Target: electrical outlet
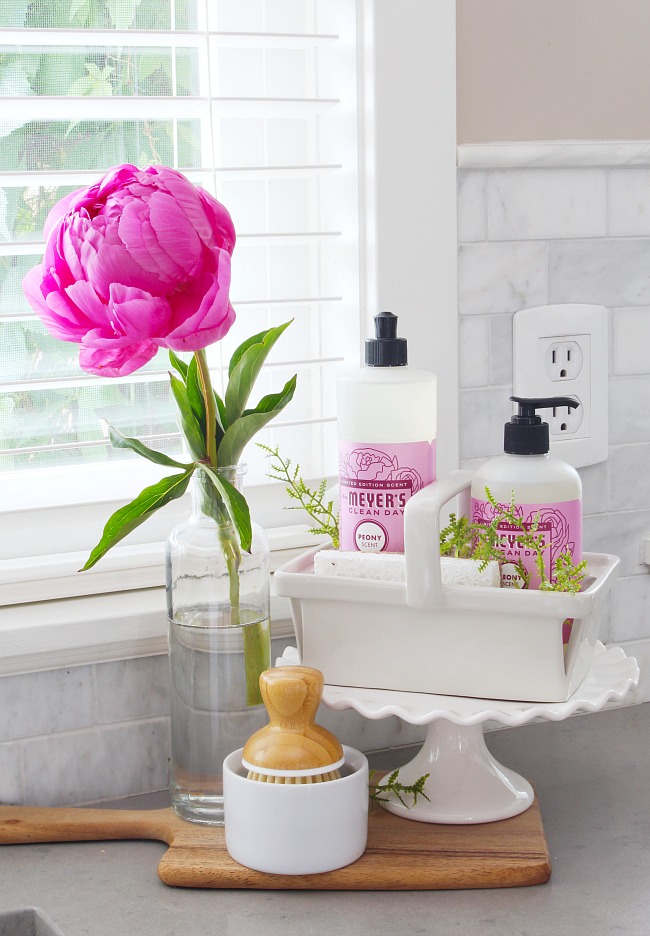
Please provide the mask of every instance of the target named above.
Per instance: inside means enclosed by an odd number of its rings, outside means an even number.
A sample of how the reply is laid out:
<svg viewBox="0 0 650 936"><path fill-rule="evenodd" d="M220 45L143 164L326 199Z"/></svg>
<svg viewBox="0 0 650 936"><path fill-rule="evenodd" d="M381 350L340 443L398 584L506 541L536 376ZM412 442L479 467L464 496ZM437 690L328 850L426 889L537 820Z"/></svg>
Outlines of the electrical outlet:
<svg viewBox="0 0 650 936"><path fill-rule="evenodd" d="M539 415L549 424L550 452L579 468L605 460L608 455L608 383L607 310L601 306L581 304L562 304L521 310L515 314L513 321L513 395L524 397L570 396L581 404L578 408L558 407L539 411Z"/></svg>
<svg viewBox="0 0 650 936"><path fill-rule="evenodd" d="M586 354L584 354L580 342L573 340L569 340L553 342L549 345L546 354L546 371L551 380L555 381L574 380L580 375L585 357L589 360L590 354L588 346L589 336L583 336L586 340Z"/></svg>
<svg viewBox="0 0 650 936"><path fill-rule="evenodd" d="M551 440L559 438L563 436L566 438L580 438L578 434L581 428L583 421L583 414L584 408L582 404L575 408L566 406L557 406L545 411L539 411L548 413L546 421L549 423L549 435Z"/></svg>

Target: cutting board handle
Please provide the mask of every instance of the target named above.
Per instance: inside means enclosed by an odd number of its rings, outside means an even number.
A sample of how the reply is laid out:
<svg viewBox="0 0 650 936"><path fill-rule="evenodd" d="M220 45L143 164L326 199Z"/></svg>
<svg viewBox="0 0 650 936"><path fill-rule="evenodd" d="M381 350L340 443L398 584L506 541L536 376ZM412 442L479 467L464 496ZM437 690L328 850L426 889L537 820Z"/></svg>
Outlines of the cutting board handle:
<svg viewBox="0 0 650 936"><path fill-rule="evenodd" d="M122 810L69 807L42 808L18 806L0 806L0 844L12 844L42 842L89 841L124 839L153 839L169 843L171 839L171 829L168 809L149 810Z"/></svg>

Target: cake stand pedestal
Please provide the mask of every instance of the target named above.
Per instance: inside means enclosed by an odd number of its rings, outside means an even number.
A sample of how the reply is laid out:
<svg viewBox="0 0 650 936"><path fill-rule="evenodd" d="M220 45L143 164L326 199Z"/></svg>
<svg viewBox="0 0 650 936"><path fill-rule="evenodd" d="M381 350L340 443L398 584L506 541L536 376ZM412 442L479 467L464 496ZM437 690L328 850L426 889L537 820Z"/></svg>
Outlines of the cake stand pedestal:
<svg viewBox="0 0 650 936"><path fill-rule="evenodd" d="M405 818L422 822L458 824L483 823L510 818L528 809L534 801L534 791L527 780L497 762L487 749L484 738L484 723L495 722L508 726L520 726L539 719L559 721L579 712L597 712L612 702L623 700L633 686L638 684L639 670L636 660L617 647L606 648L599 642L589 674L568 701L561 703L536 703L492 700L326 685L322 701L332 709L353 709L372 720L395 715L411 725L428 725L427 737L416 757L399 770L399 781L408 786L426 773L430 775L424 788L428 800L421 796L410 809L395 798L381 805L389 811Z"/></svg>

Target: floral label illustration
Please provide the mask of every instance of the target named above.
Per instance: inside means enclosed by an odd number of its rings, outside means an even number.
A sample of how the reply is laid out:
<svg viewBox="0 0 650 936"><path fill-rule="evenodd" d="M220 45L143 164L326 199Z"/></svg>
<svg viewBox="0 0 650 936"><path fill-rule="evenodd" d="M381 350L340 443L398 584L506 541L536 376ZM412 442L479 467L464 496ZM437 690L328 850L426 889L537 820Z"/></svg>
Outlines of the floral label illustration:
<svg viewBox="0 0 650 936"><path fill-rule="evenodd" d="M568 550L576 563L581 559L582 546L581 539L581 504L579 499L555 504L518 504L515 508L516 515L521 517L526 529L530 530L538 520L536 535L542 536L544 544L551 543L542 553L546 575L554 582L552 573L558 556ZM516 569L519 559L531 575L529 588L536 589L541 581L535 566L534 553L519 542L517 527L506 522L498 525L497 530L505 560L501 572L501 587L525 588L525 582ZM494 518L496 511L488 501L472 498L472 520L477 523L490 524ZM498 505L507 508L509 504Z"/></svg>
<svg viewBox="0 0 650 936"><path fill-rule="evenodd" d="M371 552L404 552L404 510L409 498L420 489L435 480L435 439L432 443L426 442L368 445L341 441L339 445L340 545L341 550Z"/></svg>

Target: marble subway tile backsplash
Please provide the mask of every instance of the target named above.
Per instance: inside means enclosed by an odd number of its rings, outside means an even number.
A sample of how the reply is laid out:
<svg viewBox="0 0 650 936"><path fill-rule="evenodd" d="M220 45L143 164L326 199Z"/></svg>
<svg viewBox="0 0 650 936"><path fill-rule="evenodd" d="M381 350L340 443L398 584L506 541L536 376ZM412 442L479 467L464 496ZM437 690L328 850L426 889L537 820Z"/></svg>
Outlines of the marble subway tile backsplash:
<svg viewBox="0 0 650 936"><path fill-rule="evenodd" d="M135 793L165 789L168 784L169 740L169 723L166 717L53 735L23 742L24 795L26 802L43 806L55 806L117 798Z"/></svg>
<svg viewBox="0 0 650 936"><path fill-rule="evenodd" d="M612 169L608 173L607 205L608 217L607 233L611 236L650 236L650 201L647 196L650 189L650 168L644 167Z"/></svg>
<svg viewBox="0 0 650 936"><path fill-rule="evenodd" d="M45 806L78 804L164 789L168 782L169 740L167 656L163 655L19 675L0 676L0 802Z"/></svg>
<svg viewBox="0 0 650 936"><path fill-rule="evenodd" d="M0 803L42 806L78 805L162 790L168 788L170 747L169 724L169 680L167 655L146 657L0 678ZM425 729L407 725L396 717L375 721L367 720L354 711L334 712L322 706L317 719L345 743L367 752L416 743L424 738ZM273 640L273 658L282 653L288 641L284 639Z"/></svg>
<svg viewBox="0 0 650 936"><path fill-rule="evenodd" d="M35 674L13 675L0 678L0 743L17 739L51 734L89 727L94 724L92 674L92 667L75 667L67 669L61 669L40 673L38 679L38 695L34 694Z"/></svg>
<svg viewBox="0 0 650 936"><path fill-rule="evenodd" d="M547 303L547 245L543 242L516 242L496 243L487 242L460 244L458 257L459 275L458 297L460 313L465 315L474 314L513 313L521 308L541 305Z"/></svg>
<svg viewBox="0 0 650 936"><path fill-rule="evenodd" d="M612 373L617 376L647 375L650 371L650 307L645 306L634 308L618 308L613 311L613 326L611 330L611 349Z"/></svg>
<svg viewBox="0 0 650 936"><path fill-rule="evenodd" d="M571 240L556 240L548 242L548 303L574 302L595 303L612 308L623 306L648 305L650 301L650 238L602 238Z"/></svg>
<svg viewBox="0 0 650 936"><path fill-rule="evenodd" d="M607 197L606 174L602 169L584 169L578 173L570 169L515 169L488 173L486 187L488 240L497 241L547 240L553 238L603 237L607 232Z"/></svg>
<svg viewBox="0 0 650 936"><path fill-rule="evenodd" d="M642 554L643 538L650 535L650 245L650 167L625 165L608 167L488 168L463 169L459 173L460 444L462 465L474 468L502 449L503 423L509 418L512 387L512 315L519 309L564 302L593 303L608 307L610 319L609 456L605 462L579 470L583 479L584 550L614 553L621 557L620 576L610 603L611 616L601 640L632 641L650 637L650 574ZM485 339L486 321L489 338L488 354L472 342Z"/></svg>

